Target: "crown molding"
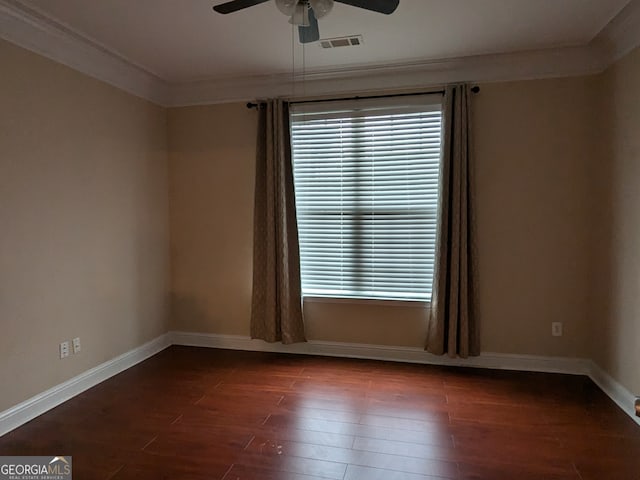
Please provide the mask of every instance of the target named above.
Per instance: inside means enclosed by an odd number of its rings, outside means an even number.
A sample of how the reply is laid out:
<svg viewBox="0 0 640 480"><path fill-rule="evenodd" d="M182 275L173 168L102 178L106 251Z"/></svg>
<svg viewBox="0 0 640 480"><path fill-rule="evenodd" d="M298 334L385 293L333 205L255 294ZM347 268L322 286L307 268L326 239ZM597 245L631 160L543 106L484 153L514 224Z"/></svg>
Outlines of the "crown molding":
<svg viewBox="0 0 640 480"><path fill-rule="evenodd" d="M12 43L69 67L134 95L162 105L166 103L169 85L160 78L107 50L103 47L15 0L0 0L0 37Z"/></svg>
<svg viewBox="0 0 640 480"><path fill-rule="evenodd" d="M596 36L590 44L595 53L606 59L607 66L615 62L640 45L640 0L631 0L620 12L617 16L608 23Z"/></svg>
<svg viewBox="0 0 640 480"><path fill-rule="evenodd" d="M140 97L166 107L172 107L241 101L270 97L299 97L344 94L367 91L395 91L409 89L423 89L430 86L456 82L489 82L523 80L584 75L599 73L640 44L640 0L632 0L588 45L524 52L473 56L382 66L355 66L339 69L307 72L303 75L293 73L233 78L222 78L173 84L163 79L26 5L19 0L0 0L0 37L6 40Z"/></svg>
<svg viewBox="0 0 640 480"><path fill-rule="evenodd" d="M220 79L179 84L171 87L168 99L168 107L220 103L270 97L286 97L290 98L371 91L393 91L424 88L428 86L457 82L491 82L585 75L600 72L605 68L601 57L593 55L590 47L570 47L560 49L489 55L483 55L398 65L354 67L347 69L307 72L303 75L289 73L276 75Z"/></svg>

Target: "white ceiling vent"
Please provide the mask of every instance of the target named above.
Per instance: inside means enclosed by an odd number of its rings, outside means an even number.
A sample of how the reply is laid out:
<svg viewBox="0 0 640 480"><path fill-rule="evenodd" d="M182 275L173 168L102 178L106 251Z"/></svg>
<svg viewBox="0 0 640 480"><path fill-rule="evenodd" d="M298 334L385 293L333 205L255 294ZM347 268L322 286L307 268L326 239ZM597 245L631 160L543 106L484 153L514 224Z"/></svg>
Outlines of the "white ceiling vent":
<svg viewBox="0 0 640 480"><path fill-rule="evenodd" d="M363 41L362 35L352 35L354 36L336 37L338 38L320 39L319 42L321 47L325 49L335 48L342 47L355 46L362 45Z"/></svg>

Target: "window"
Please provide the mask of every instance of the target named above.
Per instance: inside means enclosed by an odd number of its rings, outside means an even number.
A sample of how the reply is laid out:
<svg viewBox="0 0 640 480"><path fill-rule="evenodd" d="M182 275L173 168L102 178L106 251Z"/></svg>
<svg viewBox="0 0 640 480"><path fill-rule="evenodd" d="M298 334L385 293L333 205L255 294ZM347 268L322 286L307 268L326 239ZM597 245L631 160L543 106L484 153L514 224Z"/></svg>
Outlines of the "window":
<svg viewBox="0 0 640 480"><path fill-rule="evenodd" d="M438 188L440 161L442 111L440 95L419 95L384 98L300 104L291 105L291 128L297 215L300 245L302 292L306 296L430 301L431 297L436 231Z"/></svg>

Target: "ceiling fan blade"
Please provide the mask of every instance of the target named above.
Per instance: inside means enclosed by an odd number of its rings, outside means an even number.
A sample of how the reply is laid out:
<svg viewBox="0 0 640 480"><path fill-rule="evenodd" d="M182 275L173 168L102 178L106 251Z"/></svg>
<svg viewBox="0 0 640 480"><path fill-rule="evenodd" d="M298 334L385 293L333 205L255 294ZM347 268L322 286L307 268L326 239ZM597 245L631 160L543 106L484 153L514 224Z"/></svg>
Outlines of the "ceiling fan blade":
<svg viewBox="0 0 640 480"><path fill-rule="evenodd" d="M399 0L334 0L337 2L356 7L384 14L390 14L394 12L399 4Z"/></svg>
<svg viewBox="0 0 640 480"><path fill-rule="evenodd" d="M300 25L298 31L299 29L299 39L301 44L309 43L317 41L320 37L318 25L318 22L312 9L310 8L308 13L309 19L309 26L304 26Z"/></svg>
<svg viewBox="0 0 640 480"><path fill-rule="evenodd" d="M228 14L269 1L270 0L233 0L213 7L214 11L223 14Z"/></svg>

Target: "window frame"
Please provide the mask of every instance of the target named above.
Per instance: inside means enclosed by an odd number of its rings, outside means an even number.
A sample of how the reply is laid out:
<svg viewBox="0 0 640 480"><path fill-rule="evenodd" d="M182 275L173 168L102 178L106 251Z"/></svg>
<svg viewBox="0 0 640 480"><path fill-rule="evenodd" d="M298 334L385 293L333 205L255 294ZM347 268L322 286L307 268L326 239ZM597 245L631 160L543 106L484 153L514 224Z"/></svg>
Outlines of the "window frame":
<svg viewBox="0 0 640 480"><path fill-rule="evenodd" d="M291 131L291 149L294 174L294 187L297 182L295 180L296 162L294 135L295 117L302 117L306 121L325 118L336 119L342 118L347 119L362 117L372 117L378 115L391 115L399 113L407 114L411 112L436 112L440 113L438 126L439 130L438 143L439 147L437 165L436 198L440 193L440 187L442 162L443 120L443 96L437 93L390 96L358 98L352 99L341 99L307 102L292 102L290 117ZM366 292L357 292L353 295L306 293L302 291L303 301L315 303L349 303L378 304L388 306L422 306L430 302L433 294L433 284L431 284L425 298L370 296L365 295ZM434 257L431 266L432 275L435 275L435 245L437 238L439 203L439 198L433 204L434 215L435 238L433 242ZM425 159L426 165L432 165L434 160ZM419 294L418 289L408 293ZM299 196L296 192L296 202ZM297 207L298 219L300 214ZM301 264L301 278L303 268ZM300 236L300 225L298 231Z"/></svg>

